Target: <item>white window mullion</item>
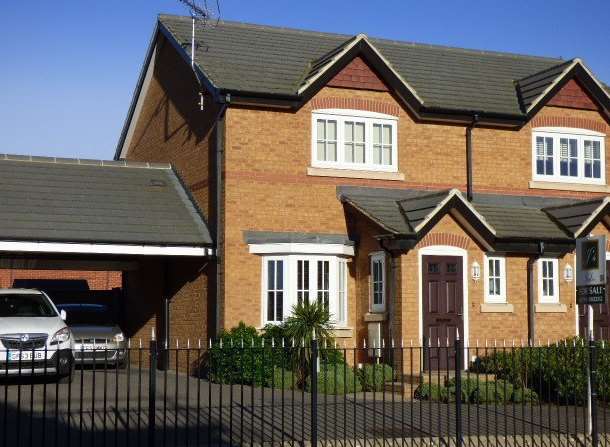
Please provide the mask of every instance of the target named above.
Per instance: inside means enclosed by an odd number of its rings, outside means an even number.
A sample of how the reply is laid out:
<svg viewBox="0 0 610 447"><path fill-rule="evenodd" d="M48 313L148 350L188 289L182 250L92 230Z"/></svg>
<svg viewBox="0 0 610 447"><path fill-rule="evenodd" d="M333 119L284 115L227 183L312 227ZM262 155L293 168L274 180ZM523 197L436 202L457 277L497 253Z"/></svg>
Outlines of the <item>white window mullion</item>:
<svg viewBox="0 0 610 447"><path fill-rule="evenodd" d="M352 110L325 110L312 113L313 132L312 141L312 166L342 169L384 171L396 171L398 166L397 121L394 117L372 112L364 112ZM373 150L376 127L379 132L378 139L380 153L376 163ZM346 142L354 151L354 157L346 157ZM362 147L364 143L364 162L357 154ZM346 125L350 125L351 137L346 139ZM365 135L360 135L363 130Z"/></svg>
<svg viewBox="0 0 610 447"><path fill-rule="evenodd" d="M541 128L532 132L532 149L533 177L537 180L570 183L595 184L605 184L605 135L584 129L568 129L564 131L560 128ZM577 164L575 172L570 169L574 160ZM576 144L576 157L572 151L574 140ZM552 143L552 163L547 164L551 159L549 152ZM564 170L562 173L562 159L564 163Z"/></svg>

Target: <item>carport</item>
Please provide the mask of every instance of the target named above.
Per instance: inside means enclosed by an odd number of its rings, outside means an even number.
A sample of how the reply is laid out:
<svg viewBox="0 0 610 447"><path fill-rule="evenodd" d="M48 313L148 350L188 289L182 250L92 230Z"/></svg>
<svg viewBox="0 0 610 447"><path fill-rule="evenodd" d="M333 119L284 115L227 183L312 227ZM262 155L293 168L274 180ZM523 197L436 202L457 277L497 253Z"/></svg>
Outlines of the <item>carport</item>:
<svg viewBox="0 0 610 447"><path fill-rule="evenodd" d="M54 272L53 277L78 277L78 272L120 272L120 324L128 337L146 342L154 331L162 342L171 339L206 339L209 332L208 315L214 315L213 303L208 301L209 277L214 279L213 244L204 216L171 165L120 161L105 161L0 155L0 270L5 272L13 270Z"/></svg>

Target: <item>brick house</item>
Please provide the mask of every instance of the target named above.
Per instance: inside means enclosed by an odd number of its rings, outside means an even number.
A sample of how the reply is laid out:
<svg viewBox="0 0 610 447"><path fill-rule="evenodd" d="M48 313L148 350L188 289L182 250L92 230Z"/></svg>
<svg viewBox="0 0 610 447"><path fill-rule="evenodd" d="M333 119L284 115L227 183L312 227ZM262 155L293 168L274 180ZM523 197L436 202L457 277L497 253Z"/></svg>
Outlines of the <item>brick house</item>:
<svg viewBox="0 0 610 447"><path fill-rule="evenodd" d="M216 261L205 265L208 288L200 291L212 304L215 330L232 327L242 320L257 327L284 320L297 301L318 299L327 304L336 322L336 336L356 343L369 336L419 341L427 335L432 343L454 338L458 330L471 343L490 339L554 340L579 334L582 319L575 301L575 237L609 232L606 137L610 131L610 91L579 59L565 60L424 45L378 39L225 22L196 32L195 61L191 64L191 18L160 15L116 152L116 159L173 163L207 218L216 246ZM598 335L608 335L607 308L598 308L595 315Z"/></svg>

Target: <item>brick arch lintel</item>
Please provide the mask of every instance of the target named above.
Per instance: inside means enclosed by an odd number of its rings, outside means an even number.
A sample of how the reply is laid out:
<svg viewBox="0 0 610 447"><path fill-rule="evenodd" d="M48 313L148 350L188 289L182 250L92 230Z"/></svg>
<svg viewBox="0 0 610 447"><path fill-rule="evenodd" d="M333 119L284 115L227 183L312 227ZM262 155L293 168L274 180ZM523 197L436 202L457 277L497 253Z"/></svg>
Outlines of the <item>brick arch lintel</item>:
<svg viewBox="0 0 610 447"><path fill-rule="evenodd" d="M393 104L388 102L358 98L328 97L324 97L322 98L315 98L311 100L310 105L312 110L321 109L349 109L367 111L386 114L394 116L399 116L400 108L397 104Z"/></svg>
<svg viewBox="0 0 610 447"><path fill-rule="evenodd" d="M531 124L531 128L544 127L564 127L590 130L608 134L608 125L594 120L584 118L557 116L540 116L532 119Z"/></svg>
<svg viewBox="0 0 610 447"><path fill-rule="evenodd" d="M467 249L471 247L471 242L469 238L465 236L451 233L428 233L417 244L416 248L422 248L430 246L440 245L458 247L463 249Z"/></svg>

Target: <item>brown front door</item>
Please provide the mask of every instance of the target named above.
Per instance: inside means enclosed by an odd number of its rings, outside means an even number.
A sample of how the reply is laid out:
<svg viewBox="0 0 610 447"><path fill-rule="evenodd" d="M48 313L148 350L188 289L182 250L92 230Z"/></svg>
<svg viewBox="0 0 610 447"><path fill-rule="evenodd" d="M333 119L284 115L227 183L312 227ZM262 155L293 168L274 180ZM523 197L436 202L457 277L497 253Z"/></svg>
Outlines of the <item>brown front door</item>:
<svg viewBox="0 0 610 447"><path fill-rule="evenodd" d="M453 256L422 256L422 286L423 334L428 347L424 354L424 364L426 369L455 369L455 356L453 347L458 332L463 335L463 285L462 258Z"/></svg>
<svg viewBox="0 0 610 447"><path fill-rule="evenodd" d="M610 340L610 308L608 302L608 296L605 304L601 304L593 305L593 322L594 336L596 340ZM587 310L589 306L583 305L579 305L579 336L586 338L588 335L587 331L588 323ZM607 261L606 266L607 272L610 272L610 261ZM610 284L607 283L607 289Z"/></svg>

